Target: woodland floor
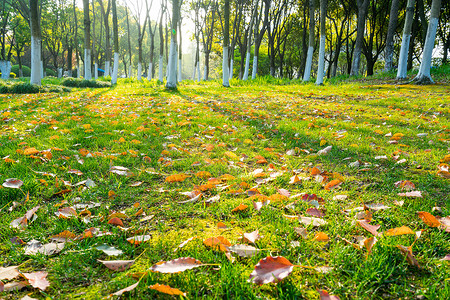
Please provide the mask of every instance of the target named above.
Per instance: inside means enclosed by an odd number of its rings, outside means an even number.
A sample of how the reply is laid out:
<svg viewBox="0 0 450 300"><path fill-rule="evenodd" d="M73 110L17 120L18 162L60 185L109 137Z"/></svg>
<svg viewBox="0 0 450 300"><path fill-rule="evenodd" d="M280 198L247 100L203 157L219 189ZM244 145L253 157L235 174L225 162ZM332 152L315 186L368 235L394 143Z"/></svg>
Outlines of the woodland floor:
<svg viewBox="0 0 450 300"><path fill-rule="evenodd" d="M182 83L177 92L170 92L154 82L138 83L123 80L115 88L81 89L64 94L0 95L0 213L0 287L5 289L0 298L13 299L25 297L56 299L99 299L131 286L121 297L126 299L175 297L160 292L157 283L181 290L188 298L247 299L319 299L322 290L345 299L450 299L449 255L450 251L450 174L447 167L450 162L450 97L448 85L417 86L355 82L317 86L310 84L274 85L263 82L233 83L233 88L222 88L219 83ZM276 257L269 266L262 261L259 269L268 281L284 278L281 282L260 285L247 281L258 262L269 256ZM170 272L181 270L182 262L193 268L179 273L161 273L155 263L183 257L195 258L176 261L165 269ZM119 260L113 267L129 269L112 271L99 261Z"/></svg>

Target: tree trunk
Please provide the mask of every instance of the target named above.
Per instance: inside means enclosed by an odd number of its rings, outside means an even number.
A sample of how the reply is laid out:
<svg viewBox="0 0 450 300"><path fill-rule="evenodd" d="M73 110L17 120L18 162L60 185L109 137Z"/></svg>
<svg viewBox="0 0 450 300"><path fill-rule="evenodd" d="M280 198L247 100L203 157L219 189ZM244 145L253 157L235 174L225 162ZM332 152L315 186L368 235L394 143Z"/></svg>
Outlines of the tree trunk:
<svg viewBox="0 0 450 300"><path fill-rule="evenodd" d="M89 0L83 0L84 20L84 78L88 80L92 79L91 64L91 46L90 27L91 21L90 23L89 6Z"/></svg>
<svg viewBox="0 0 450 300"><path fill-rule="evenodd" d="M111 82L114 86L117 82L119 65L119 44L118 29L117 8L116 4L116 0L112 0L112 5L113 25L113 30L114 50L114 62L113 71L112 75Z"/></svg>
<svg viewBox="0 0 450 300"><path fill-rule="evenodd" d="M367 13L369 2L369 0L357 0L358 13L357 20L357 33L355 45L352 62L351 70L350 75L359 75L360 61L361 57L362 47L364 39L365 26Z"/></svg>
<svg viewBox="0 0 450 300"><path fill-rule="evenodd" d="M409 46L411 37L411 28L413 23L414 13L414 4L415 0L408 0L406 11L405 23L404 24L402 40L399 58L399 61L397 73L397 79L405 79L407 76L407 66Z"/></svg>
<svg viewBox="0 0 450 300"><path fill-rule="evenodd" d="M391 71L393 67L394 40L394 36L396 31L398 19L399 1L400 0L392 0L391 8L389 18L389 22L387 35L386 39L385 62L385 66L384 71L387 72Z"/></svg>
<svg viewBox="0 0 450 300"><path fill-rule="evenodd" d="M178 60L178 72L177 81L180 82L182 81L182 40L181 23L182 23L181 16L180 17L179 23L178 25L179 41Z"/></svg>
<svg viewBox="0 0 450 300"><path fill-rule="evenodd" d="M173 89L177 89L177 58L178 60L177 53L177 34L179 15L180 8L179 4L179 0L172 0L172 24L170 50L168 66L168 76L166 86L166 88Z"/></svg>
<svg viewBox="0 0 450 300"><path fill-rule="evenodd" d="M163 74L163 64L164 46L164 42L163 23L162 25L163 19L164 9L162 9L159 25L160 44L160 48L159 65L159 81L162 82L164 81Z"/></svg>
<svg viewBox="0 0 450 300"><path fill-rule="evenodd" d="M434 47L435 40L438 23L441 4L441 0L433 0L432 2L430 14L430 20L428 26L426 38L421 62L419 72L413 81L418 84L429 84L433 83L430 73L431 66L432 54Z"/></svg>
<svg viewBox="0 0 450 300"><path fill-rule="evenodd" d="M32 84L41 85L41 31L39 14L38 5L39 0L29 0L30 8L30 18L31 40L31 76L30 83Z"/></svg>
<svg viewBox="0 0 450 300"><path fill-rule="evenodd" d="M224 34L223 45L223 65L222 63L223 77L222 82L223 86L228 87L230 86L229 81L228 59L229 36L229 29L230 7L230 0L225 0L224 3L224 29L223 36Z"/></svg>
<svg viewBox="0 0 450 300"><path fill-rule="evenodd" d="M318 70L316 82L316 85L322 85L323 83L324 72L325 60L325 51L326 31L326 27L325 27L327 8L327 0L320 0L320 40L319 55Z"/></svg>
<svg viewBox="0 0 450 300"><path fill-rule="evenodd" d="M127 75L128 73L128 77L132 77L132 58L131 43L130 30L129 19L128 6L126 9L127 33L128 48L129 56L129 73L125 72ZM138 78L140 74L138 70ZM141 52L140 55L142 55ZM145 31L145 28L144 29ZM141 45L140 46L141 48ZM139 78L138 79L139 81Z"/></svg>
<svg viewBox="0 0 450 300"><path fill-rule="evenodd" d="M312 65L312 61L314 49L314 35L315 21L314 17L315 9L315 5L314 0L309 0L309 7L310 11L309 22L309 43L306 62L303 79L306 82L310 80L311 71Z"/></svg>

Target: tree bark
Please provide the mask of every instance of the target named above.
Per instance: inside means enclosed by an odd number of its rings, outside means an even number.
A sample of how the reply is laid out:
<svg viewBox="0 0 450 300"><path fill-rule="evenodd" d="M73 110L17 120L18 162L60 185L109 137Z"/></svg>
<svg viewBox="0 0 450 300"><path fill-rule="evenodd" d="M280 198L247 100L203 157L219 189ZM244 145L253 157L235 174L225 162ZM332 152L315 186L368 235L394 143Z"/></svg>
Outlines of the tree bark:
<svg viewBox="0 0 450 300"><path fill-rule="evenodd" d="M402 40L399 58L399 61L397 73L397 79L405 79L407 76L407 66L409 46L411 37L411 28L413 23L414 13L414 6L415 0L408 0L406 11L405 23L404 24Z"/></svg>
<svg viewBox="0 0 450 300"><path fill-rule="evenodd" d="M309 8L310 12L309 19L309 43L306 62L303 79L303 81L309 81L310 79L312 65L312 61L314 49L314 35L315 21L314 17L315 9L315 5L314 0L309 0Z"/></svg>
<svg viewBox="0 0 450 300"><path fill-rule="evenodd" d="M116 4L116 0L112 0L112 5L113 25L113 31L114 51L114 62L113 71L112 75L111 82L113 85L118 83L117 82L119 65L119 46L118 29L117 8Z"/></svg>
<svg viewBox="0 0 450 300"><path fill-rule="evenodd" d="M387 72L391 71L393 67L394 42L394 36L396 31L398 20L399 0L392 0L390 13L389 16L389 22L387 35L386 39L385 60L385 66L384 71Z"/></svg>
<svg viewBox="0 0 450 300"><path fill-rule="evenodd" d="M323 83L324 72L325 60L325 48L326 30L326 26L325 28L326 22L327 4L327 0L321 0L320 3L320 40L319 55L318 70L316 82L316 85L322 85Z"/></svg>
<svg viewBox="0 0 450 300"><path fill-rule="evenodd" d="M29 0L30 8L30 18L31 40L31 76L30 83L32 84L41 85L41 32L39 12L38 8L38 4L39 0Z"/></svg>
<svg viewBox="0 0 450 300"><path fill-rule="evenodd" d="M230 7L230 0L225 0L224 3L224 28L223 37L224 35L223 44L223 62L222 66L223 74L222 82L223 86L228 87L230 86L229 81L228 59L229 36L229 29Z"/></svg>
<svg viewBox="0 0 450 300"><path fill-rule="evenodd" d="M177 33L179 16L180 8L179 4L179 0L172 0L172 24L170 50L168 65L168 76L166 86L166 88L173 89L177 89Z"/></svg>
<svg viewBox="0 0 450 300"><path fill-rule="evenodd" d="M90 23L91 25L89 10L89 0L83 0L84 20L84 78L88 80L92 79L91 64L91 44Z"/></svg>
<svg viewBox="0 0 450 300"><path fill-rule="evenodd" d="M362 48L364 37L366 19L369 2L369 0L357 0L358 13L357 20L357 33L352 63L350 75L359 75L360 63Z"/></svg>
<svg viewBox="0 0 450 300"><path fill-rule="evenodd" d="M432 54L434 47L435 40L438 23L441 4L441 0L433 0L432 2L430 14L430 20L428 26L425 44L423 51L422 60L420 66L419 72L413 81L418 84L429 84L434 83L431 77L430 72L431 66Z"/></svg>

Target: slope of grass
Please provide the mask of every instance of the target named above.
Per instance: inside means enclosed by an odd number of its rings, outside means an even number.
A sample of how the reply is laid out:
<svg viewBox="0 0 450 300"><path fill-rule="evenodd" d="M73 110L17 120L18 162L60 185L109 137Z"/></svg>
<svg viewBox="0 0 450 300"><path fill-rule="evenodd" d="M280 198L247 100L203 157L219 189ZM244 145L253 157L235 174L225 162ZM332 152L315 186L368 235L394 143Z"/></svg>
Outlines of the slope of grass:
<svg viewBox="0 0 450 300"><path fill-rule="evenodd" d="M438 217L449 216L449 180L437 167L449 162L449 129L450 99L447 86L373 85L366 81L321 86L275 82L279 85L256 81L252 83L234 82L233 88L222 88L218 82L180 84L178 91L168 92L155 82L122 81L117 87L77 90L64 94L0 95L0 182L16 177L24 182L20 189L0 188L1 229L0 260L4 267L18 265L21 272L47 271L51 286L42 292L29 286L19 291L0 293L1 298L12 299L28 295L35 297L94 299L105 297L140 280L139 286L123 296L131 299L172 297L147 288L157 282L185 291L188 298L271 299L319 299L318 290L325 290L344 299L407 299L420 296L430 299L450 298L448 262L441 259L450 253L449 234L442 228L430 228L418 216L417 211L426 211ZM247 281L256 264L268 255L285 257L294 264L313 268L295 267L293 272L280 283L259 286ZM35 239L47 244L51 237L67 230L80 237L92 227L109 234L67 241L62 252L52 255L24 255L25 246L13 243L11 239L17 236L26 243ZM202 240L222 235L233 244L249 244L240 237L257 229L262 237L252 245L262 250L249 259L236 256L234 263L222 252L205 246ZM358 248L356 237L370 238L375 236L358 225L359 207L381 204L389 207L379 210L366 208L366 215L381 233L403 225L422 233L396 236L379 235L369 255L366 247ZM149 271L152 265L181 257L193 257L209 265L175 274L163 274ZM298 218L317 206L327 224L317 227L301 224ZM10 223L38 204L37 219L22 229L10 227ZM125 272L113 272L104 267L98 260L136 260ZM410 180L423 198L398 196L403 191L394 184L402 180ZM397 245L410 246L421 268L411 265ZM124 251L120 256L108 256L95 248L103 243ZM68 218L58 217L55 213L65 207L73 207L78 215ZM107 223L114 212L122 213L123 228ZM136 235L152 236L147 242L133 245L126 239ZM324 198L322 203L302 201L303 193ZM192 201L183 193L202 189L202 197ZM169 182L165 179L174 174L187 174L187 178L179 182ZM128 168L126 176L112 172L114 165ZM258 211L252 203L268 199L272 201ZM295 232L294 227L305 227L308 233L305 239ZM330 237L328 242L317 241L315 237L320 231ZM342 182L330 189L323 188L335 178ZM231 212L241 203L249 207L241 212ZM197 237L178 250L178 245L190 237ZM324 156L317 153L329 145L332 149ZM289 182L296 173L301 180L295 184ZM310 171L315 167L320 170L320 176ZM220 221L226 225L226 229L217 228ZM26 156L33 147L39 152ZM261 195L251 197L255 188ZM279 196L288 192L292 198ZM200 171L210 172L202 178Z"/></svg>

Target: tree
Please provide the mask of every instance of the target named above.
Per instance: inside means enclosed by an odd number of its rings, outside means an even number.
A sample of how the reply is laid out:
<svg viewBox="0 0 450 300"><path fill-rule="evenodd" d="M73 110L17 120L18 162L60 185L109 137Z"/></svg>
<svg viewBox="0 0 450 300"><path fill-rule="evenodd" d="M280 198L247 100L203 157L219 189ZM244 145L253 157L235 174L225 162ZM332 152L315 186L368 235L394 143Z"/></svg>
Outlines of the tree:
<svg viewBox="0 0 450 300"><path fill-rule="evenodd" d="M177 33L178 25L180 10L179 0L172 0L172 11L171 38L169 58L168 65L168 76L166 86L166 88L172 89L176 89L177 85Z"/></svg>
<svg viewBox="0 0 450 300"><path fill-rule="evenodd" d="M228 87L230 86L229 81L228 57L229 37L229 29L230 7L230 1L228 0L224 0L224 18L223 39L223 60L222 67L223 75L222 82L223 86Z"/></svg>
<svg viewBox="0 0 450 300"><path fill-rule="evenodd" d="M319 57L318 70L317 74L316 85L322 85L323 83L324 72L325 60L325 52L326 30L325 25L326 20L327 8L327 0L320 0L320 36Z"/></svg>
<svg viewBox="0 0 450 300"><path fill-rule="evenodd" d="M142 54L143 48L142 50L144 36L145 34L146 23L148 19L147 16L144 19L144 23L142 27L141 26L140 22L141 18L141 12L143 9L142 5L136 4L134 16L138 31L138 66L137 79L141 81L142 71L142 66L143 58ZM148 13L148 9L147 8L146 13ZM128 12L127 14L127 20L128 18ZM150 4L151 5L152 4L152 0ZM130 64L130 69L131 67L131 62ZM130 51L130 55L131 57L131 53Z"/></svg>
<svg viewBox="0 0 450 300"><path fill-rule="evenodd" d="M19 66L19 72L18 76L23 78L22 61L22 53L25 52L25 48L29 47L30 43L30 34L29 25L21 15L17 15L13 18L12 23L14 24L12 27L14 43L12 43L12 47L18 62Z"/></svg>
<svg viewBox="0 0 450 300"><path fill-rule="evenodd" d="M154 70L154 60L155 36L157 23L155 21L153 27L150 19L150 15L151 14L147 13L148 22L150 39L150 50L149 65L147 79L150 80L153 78Z"/></svg>
<svg viewBox="0 0 450 300"><path fill-rule="evenodd" d="M253 33L253 23L255 22L259 1L260 0L256 0L253 6L253 10L249 26L247 32L248 30L247 45L245 63L245 69L244 71L243 80L247 80L249 75L249 69L251 54L252 39ZM241 59L242 61L242 56Z"/></svg>
<svg viewBox="0 0 450 300"><path fill-rule="evenodd" d="M369 2L369 0L357 0L357 34L354 49L350 75L358 75L359 73L362 48L364 40L364 36L366 19Z"/></svg>
<svg viewBox="0 0 450 300"><path fill-rule="evenodd" d="M310 11L309 20L309 43L306 62L303 79L303 81L309 81L310 79L311 70L312 66L312 61L314 49L314 35L315 22L314 15L315 9L314 0L309 0L309 7Z"/></svg>
<svg viewBox="0 0 450 300"><path fill-rule="evenodd" d="M90 27L91 21L90 23L89 4L89 0L83 0L84 22L84 78L88 80L92 79L91 62L91 42Z"/></svg>
<svg viewBox="0 0 450 300"><path fill-rule="evenodd" d="M161 1L161 12L159 26L160 47L159 64L159 81L163 83L164 78L163 77L163 65L164 45L164 40L163 23L163 19L166 9L166 5L165 1Z"/></svg>
<svg viewBox="0 0 450 300"><path fill-rule="evenodd" d="M254 28L255 36L255 40L253 64L252 73L252 79L255 79L258 71L259 51L262 40L264 36L269 23L269 15L271 0L262 0L262 5L264 5L264 20L263 20L261 28L259 28L263 6L261 6L260 12L257 16L257 19L255 23L255 30Z"/></svg>
<svg viewBox="0 0 450 300"><path fill-rule="evenodd" d="M411 29L413 22L414 12L414 8L415 0L408 0L406 10L406 14L403 32L401 47L399 57L399 61L397 73L397 79L402 79L406 78L407 74L407 64L409 47L411 36Z"/></svg>
<svg viewBox="0 0 450 300"><path fill-rule="evenodd" d="M0 51L0 70L2 79L8 79L10 75L11 67L11 63L10 61L12 53L12 45L9 45L9 50L6 49L7 45L7 35L8 31L14 28L10 28L9 24L12 17L12 8L8 2L7 4L5 0L0 7L0 42L1 46Z"/></svg>
<svg viewBox="0 0 450 300"><path fill-rule="evenodd" d="M104 5L102 0L98 0L99 5L100 3L101 12L104 24L105 30L105 71L104 76L108 76L111 74L110 70L111 56L110 33L109 20L109 16L111 8L111 0L108 0L106 10L105 9Z"/></svg>
<svg viewBox="0 0 450 300"><path fill-rule="evenodd" d="M211 1L206 1L202 3L202 7L204 11L205 16L203 25L201 28L203 48L205 54L204 61L205 59L204 71L204 75L203 79L208 80L210 69L209 71L210 55L212 49L214 29L214 25L216 20L215 14L217 9L217 2L214 0L209 0Z"/></svg>
<svg viewBox="0 0 450 300"><path fill-rule="evenodd" d="M112 4L113 25L113 32L114 52L114 60L113 71L111 81L112 85L117 83L118 74L119 62L119 46L118 29L117 8L116 4L116 0L112 0L111 4Z"/></svg>
<svg viewBox="0 0 450 300"><path fill-rule="evenodd" d="M39 3L38 5L39 0L29 0L30 8L30 18L31 40L31 76L30 83L32 84L41 85L41 32L39 12Z"/></svg>
<svg viewBox="0 0 450 300"><path fill-rule="evenodd" d="M414 80L415 83L420 84L428 84L433 83L430 73L431 65L432 54L434 47L435 40L438 23L439 19L439 15L441 4L441 0L433 0L432 2L430 14L430 20L428 26L427 32L424 49L423 50L422 59L418 73Z"/></svg>
<svg viewBox="0 0 450 300"><path fill-rule="evenodd" d="M400 0L392 0L390 12L389 17L389 23L388 30L386 38L385 61L385 66L384 71L387 72L391 71L393 67L394 42L394 36L396 31L398 19L399 1Z"/></svg>

